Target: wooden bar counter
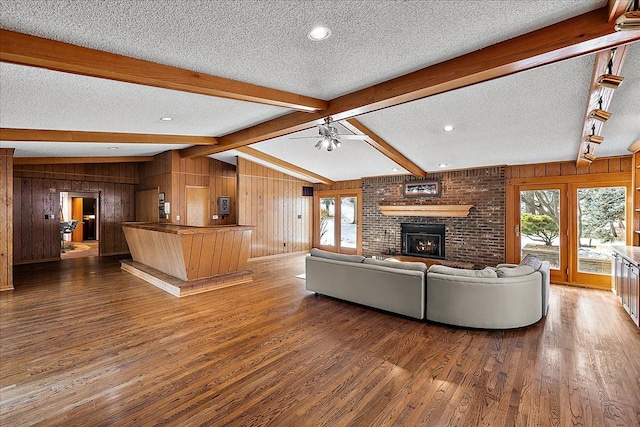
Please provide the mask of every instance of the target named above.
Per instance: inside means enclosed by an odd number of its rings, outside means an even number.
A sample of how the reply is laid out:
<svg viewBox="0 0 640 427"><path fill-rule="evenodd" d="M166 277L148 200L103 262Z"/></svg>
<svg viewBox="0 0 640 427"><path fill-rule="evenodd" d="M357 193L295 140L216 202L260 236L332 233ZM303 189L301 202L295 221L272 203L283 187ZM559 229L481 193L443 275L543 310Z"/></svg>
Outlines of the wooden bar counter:
<svg viewBox="0 0 640 427"><path fill-rule="evenodd" d="M182 296L246 282L252 280L250 273L246 271L247 260L249 256L252 226L226 226L196 227L159 223L144 223L133 222L122 224L123 229L133 260L122 262L122 268L177 296Z"/></svg>

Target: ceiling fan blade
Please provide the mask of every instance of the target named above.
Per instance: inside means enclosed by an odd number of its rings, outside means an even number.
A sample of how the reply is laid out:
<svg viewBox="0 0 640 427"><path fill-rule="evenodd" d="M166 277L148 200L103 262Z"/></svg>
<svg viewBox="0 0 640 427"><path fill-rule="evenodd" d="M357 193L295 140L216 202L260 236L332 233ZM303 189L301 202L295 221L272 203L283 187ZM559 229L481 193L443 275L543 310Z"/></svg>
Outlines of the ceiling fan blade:
<svg viewBox="0 0 640 427"><path fill-rule="evenodd" d="M341 134L337 135L337 138L343 140L364 140L368 139L368 136L366 135L352 135L344 134Z"/></svg>

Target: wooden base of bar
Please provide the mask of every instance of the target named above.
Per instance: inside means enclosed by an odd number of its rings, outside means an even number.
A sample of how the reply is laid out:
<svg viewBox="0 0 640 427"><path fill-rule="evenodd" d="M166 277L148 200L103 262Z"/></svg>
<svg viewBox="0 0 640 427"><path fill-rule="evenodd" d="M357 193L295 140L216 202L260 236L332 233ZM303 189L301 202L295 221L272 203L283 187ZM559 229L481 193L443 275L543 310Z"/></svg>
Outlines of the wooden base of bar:
<svg viewBox="0 0 640 427"><path fill-rule="evenodd" d="M132 260L123 260L121 263L121 269L175 296L180 297L201 293L245 283L252 282L251 272L246 270L202 279L184 281L172 276Z"/></svg>

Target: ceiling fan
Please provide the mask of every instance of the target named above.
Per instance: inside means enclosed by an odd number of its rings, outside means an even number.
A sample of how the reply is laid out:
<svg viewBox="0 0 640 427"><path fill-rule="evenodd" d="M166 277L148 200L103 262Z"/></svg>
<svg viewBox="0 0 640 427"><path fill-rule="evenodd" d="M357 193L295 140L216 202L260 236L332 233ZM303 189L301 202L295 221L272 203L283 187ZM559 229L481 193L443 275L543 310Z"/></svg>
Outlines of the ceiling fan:
<svg viewBox="0 0 640 427"><path fill-rule="evenodd" d="M364 140L368 138L367 135L345 134L339 134L337 128L332 125L333 120L330 116L324 119L325 123L318 125L318 130L320 138L314 148L322 149L324 148L328 151L332 151L337 148L340 148L342 144L341 140ZM289 139L299 139L318 138L318 136L307 136L303 137L294 137Z"/></svg>

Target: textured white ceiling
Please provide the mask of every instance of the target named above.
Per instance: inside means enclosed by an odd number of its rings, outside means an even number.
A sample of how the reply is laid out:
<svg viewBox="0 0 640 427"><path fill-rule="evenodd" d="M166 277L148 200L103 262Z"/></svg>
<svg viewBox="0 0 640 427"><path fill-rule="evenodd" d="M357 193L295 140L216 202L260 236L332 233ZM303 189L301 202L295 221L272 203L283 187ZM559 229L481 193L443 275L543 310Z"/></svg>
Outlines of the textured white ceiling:
<svg viewBox="0 0 640 427"><path fill-rule="evenodd" d="M519 0L348 1L48 0L0 0L0 27L8 29L325 99L330 99L607 5L605 0L552 0L523 2ZM357 118L425 170L433 171L441 161L454 168L576 159L593 59L589 55L368 114ZM61 73L2 63L0 67L0 127L220 136L290 112L285 109ZM346 142L342 148L330 153L314 149L315 140L292 140L287 136L251 146L333 180L402 173L391 171L395 164L363 142ZM598 156L627 154L626 148L640 136L640 43L633 44L622 72L626 80L617 92L610 109L614 116L603 127L605 142L597 151ZM109 144L16 143L0 142L1 147L16 147L16 156L104 156ZM116 155L147 155L173 148L167 145L122 144ZM305 35L316 24L328 25L334 33L325 42L311 42ZM445 123L457 127L453 133L442 132ZM169 115L176 120L162 123L158 118ZM232 152L215 156L228 160ZM315 135L314 129L299 134Z"/></svg>
<svg viewBox="0 0 640 427"><path fill-rule="evenodd" d="M603 6L607 0L555 0L533 1L511 0L421 0L417 1L355 0L316 1L242 0L65 0L1 0L0 27L93 48L326 99L332 98L490 45ZM305 35L318 23L330 27L334 35L323 43L311 42Z"/></svg>
<svg viewBox="0 0 640 427"><path fill-rule="evenodd" d="M220 136L261 122L289 112L287 109L158 88L100 79L5 63L0 63L0 126L14 128L85 130L91 131ZM160 117L173 117L173 121L161 121Z"/></svg>

